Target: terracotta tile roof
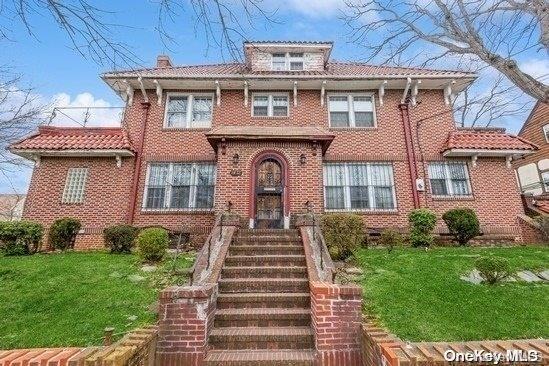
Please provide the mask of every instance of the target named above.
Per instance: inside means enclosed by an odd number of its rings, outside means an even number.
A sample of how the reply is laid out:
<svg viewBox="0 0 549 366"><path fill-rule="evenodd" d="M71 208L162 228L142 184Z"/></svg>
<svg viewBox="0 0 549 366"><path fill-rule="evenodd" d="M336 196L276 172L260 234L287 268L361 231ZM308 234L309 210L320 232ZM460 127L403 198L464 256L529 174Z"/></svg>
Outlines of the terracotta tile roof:
<svg viewBox="0 0 549 366"><path fill-rule="evenodd" d="M537 150L538 147L534 144L522 138L496 130L487 130L483 131L473 130L458 130L450 133L443 151L451 149L472 149L495 150Z"/></svg>
<svg viewBox="0 0 549 366"><path fill-rule="evenodd" d="M276 40L252 40L243 42L245 44L265 44L263 43L272 44L320 44L318 45L327 44L333 44L333 41L298 41L292 40L288 41Z"/></svg>
<svg viewBox="0 0 549 366"><path fill-rule="evenodd" d="M336 62L332 61L327 63L326 69L322 71L252 71L243 63L228 63L205 65L176 66L169 68L150 68L110 72L102 75L106 78L112 78L124 76L163 77L201 77L208 76L213 77L247 75L252 76L273 75L271 76L284 75L340 77L344 76L351 77L392 76L399 76L403 77L412 75L419 76L444 76L467 77L475 77L475 73L451 70L440 70L405 67L380 66L354 62Z"/></svg>
<svg viewBox="0 0 549 366"><path fill-rule="evenodd" d="M10 149L15 151L20 150L127 150L134 151L126 133L122 128L76 128L40 126L38 132L26 138L11 145Z"/></svg>

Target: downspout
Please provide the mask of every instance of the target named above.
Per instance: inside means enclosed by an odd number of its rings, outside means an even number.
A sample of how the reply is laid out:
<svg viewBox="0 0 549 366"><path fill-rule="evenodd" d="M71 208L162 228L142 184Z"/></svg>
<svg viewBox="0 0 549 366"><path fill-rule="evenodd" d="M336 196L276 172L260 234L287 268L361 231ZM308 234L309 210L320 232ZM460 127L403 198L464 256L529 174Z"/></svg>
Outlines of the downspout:
<svg viewBox="0 0 549 366"><path fill-rule="evenodd" d="M416 159L414 145L412 136L409 112L409 103L407 99L408 90L409 90L411 82L411 78L408 78L401 102L399 105L405 140L406 152L407 159L413 198L414 208L420 208L420 203L419 194L417 189L416 182L418 177Z"/></svg>
<svg viewBox="0 0 549 366"><path fill-rule="evenodd" d="M136 157L133 176L132 187L130 198L130 206L128 212L128 216L126 221L131 225L134 219L134 215L136 208L139 180L141 171L142 157L144 142L150 107L150 102L146 101L141 103L142 110L143 116L143 125L136 150Z"/></svg>

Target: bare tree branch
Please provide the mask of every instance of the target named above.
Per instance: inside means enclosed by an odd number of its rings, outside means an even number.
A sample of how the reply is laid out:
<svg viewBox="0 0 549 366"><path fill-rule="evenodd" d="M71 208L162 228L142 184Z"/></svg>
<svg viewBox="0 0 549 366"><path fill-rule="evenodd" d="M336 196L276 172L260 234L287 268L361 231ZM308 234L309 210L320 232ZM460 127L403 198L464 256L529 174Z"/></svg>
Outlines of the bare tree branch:
<svg viewBox="0 0 549 366"><path fill-rule="evenodd" d="M469 56L473 60L477 60L497 70L525 93L541 101L549 102L549 86L542 81L533 77L520 68L516 61L516 57L534 48L543 49L545 57L548 49L549 37L549 15L547 0L432 0L427 2L412 0L370 0L355 2L350 0L346 3L350 12L343 18L350 27L352 40L370 51L369 60L380 56L385 64L408 57L410 63L418 63L422 66L431 65L451 57ZM432 50L425 52L425 48L430 46ZM538 39L534 40L535 33L539 33ZM383 29L384 37L378 36ZM424 52L416 52L419 48Z"/></svg>

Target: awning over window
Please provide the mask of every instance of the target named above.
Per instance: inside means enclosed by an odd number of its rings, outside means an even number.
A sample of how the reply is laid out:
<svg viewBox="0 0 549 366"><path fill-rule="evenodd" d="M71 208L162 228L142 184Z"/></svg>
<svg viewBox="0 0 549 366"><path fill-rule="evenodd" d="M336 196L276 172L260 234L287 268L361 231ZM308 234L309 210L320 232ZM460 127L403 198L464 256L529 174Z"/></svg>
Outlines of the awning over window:
<svg viewBox="0 0 549 366"><path fill-rule="evenodd" d="M278 127L248 126L224 126L213 129L205 134L211 145L215 148L217 144L223 141L236 140L250 140L303 141L315 142L320 144L324 153L328 148L335 136L324 129L317 127L292 127L294 126Z"/></svg>
<svg viewBox="0 0 549 366"><path fill-rule="evenodd" d="M60 127L40 126L37 132L11 145L9 148L12 153L28 158L33 158L41 156L133 156L134 150L126 133L122 128L74 128Z"/></svg>
<svg viewBox="0 0 549 366"><path fill-rule="evenodd" d="M442 154L449 157L464 156L487 156L494 157L498 156L507 157L517 157L531 153L539 148L536 145L520 137L504 133L504 129L489 129L491 130L481 129L477 130L473 129L465 129L451 132L443 149Z"/></svg>

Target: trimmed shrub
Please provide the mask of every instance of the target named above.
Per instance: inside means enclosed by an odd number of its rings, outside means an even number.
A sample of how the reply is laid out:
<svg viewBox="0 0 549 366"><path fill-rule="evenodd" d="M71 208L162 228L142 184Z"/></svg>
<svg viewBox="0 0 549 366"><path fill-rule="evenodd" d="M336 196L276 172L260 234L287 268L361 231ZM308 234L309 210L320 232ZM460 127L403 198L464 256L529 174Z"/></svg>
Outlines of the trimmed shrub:
<svg viewBox="0 0 549 366"><path fill-rule="evenodd" d="M386 229L382 231L379 239L378 244L387 248L390 253L396 247L402 247L404 244L404 239L402 235L397 231L393 229Z"/></svg>
<svg viewBox="0 0 549 366"><path fill-rule="evenodd" d="M539 223L541 231L545 240L549 240L549 215L541 215L534 218Z"/></svg>
<svg viewBox="0 0 549 366"><path fill-rule="evenodd" d="M137 238L139 254L143 261L150 262L159 262L164 258L169 244L169 236L167 231L162 228L146 228L140 232Z"/></svg>
<svg viewBox="0 0 549 366"><path fill-rule="evenodd" d="M343 260L351 256L353 252L363 244L365 239L365 226L361 216L354 214L327 214L322 216L322 231L331 257L336 260Z"/></svg>
<svg viewBox="0 0 549 366"><path fill-rule="evenodd" d="M111 253L130 253L135 243L139 230L139 229L130 225L116 225L104 229L103 234L104 241L106 247L110 248Z"/></svg>
<svg viewBox="0 0 549 366"><path fill-rule="evenodd" d="M464 246L473 238L480 234L480 225L476 214L472 209L466 208L455 208L444 213L442 217L448 228L450 233L460 245Z"/></svg>
<svg viewBox="0 0 549 366"><path fill-rule="evenodd" d="M42 225L31 221L4 221L0 223L0 250L6 255L28 255L36 253L38 250L43 236L44 230Z"/></svg>
<svg viewBox="0 0 549 366"><path fill-rule="evenodd" d="M81 224L79 220L74 218L67 218L69 217L56 220L51 226L49 230L48 237L49 243L54 249L65 250L74 248L76 236L81 228Z"/></svg>
<svg viewBox="0 0 549 366"><path fill-rule="evenodd" d="M481 257L476 260L475 264L475 268L479 271L481 277L489 284L495 284L510 276L512 273L508 260L504 258L496 257Z"/></svg>
<svg viewBox="0 0 549 366"><path fill-rule="evenodd" d="M434 230L436 223L436 214L430 210L426 209L415 209L410 212L408 216L409 222L411 226L410 233L410 241L412 246L417 247L427 247L431 245L434 239L432 232Z"/></svg>

